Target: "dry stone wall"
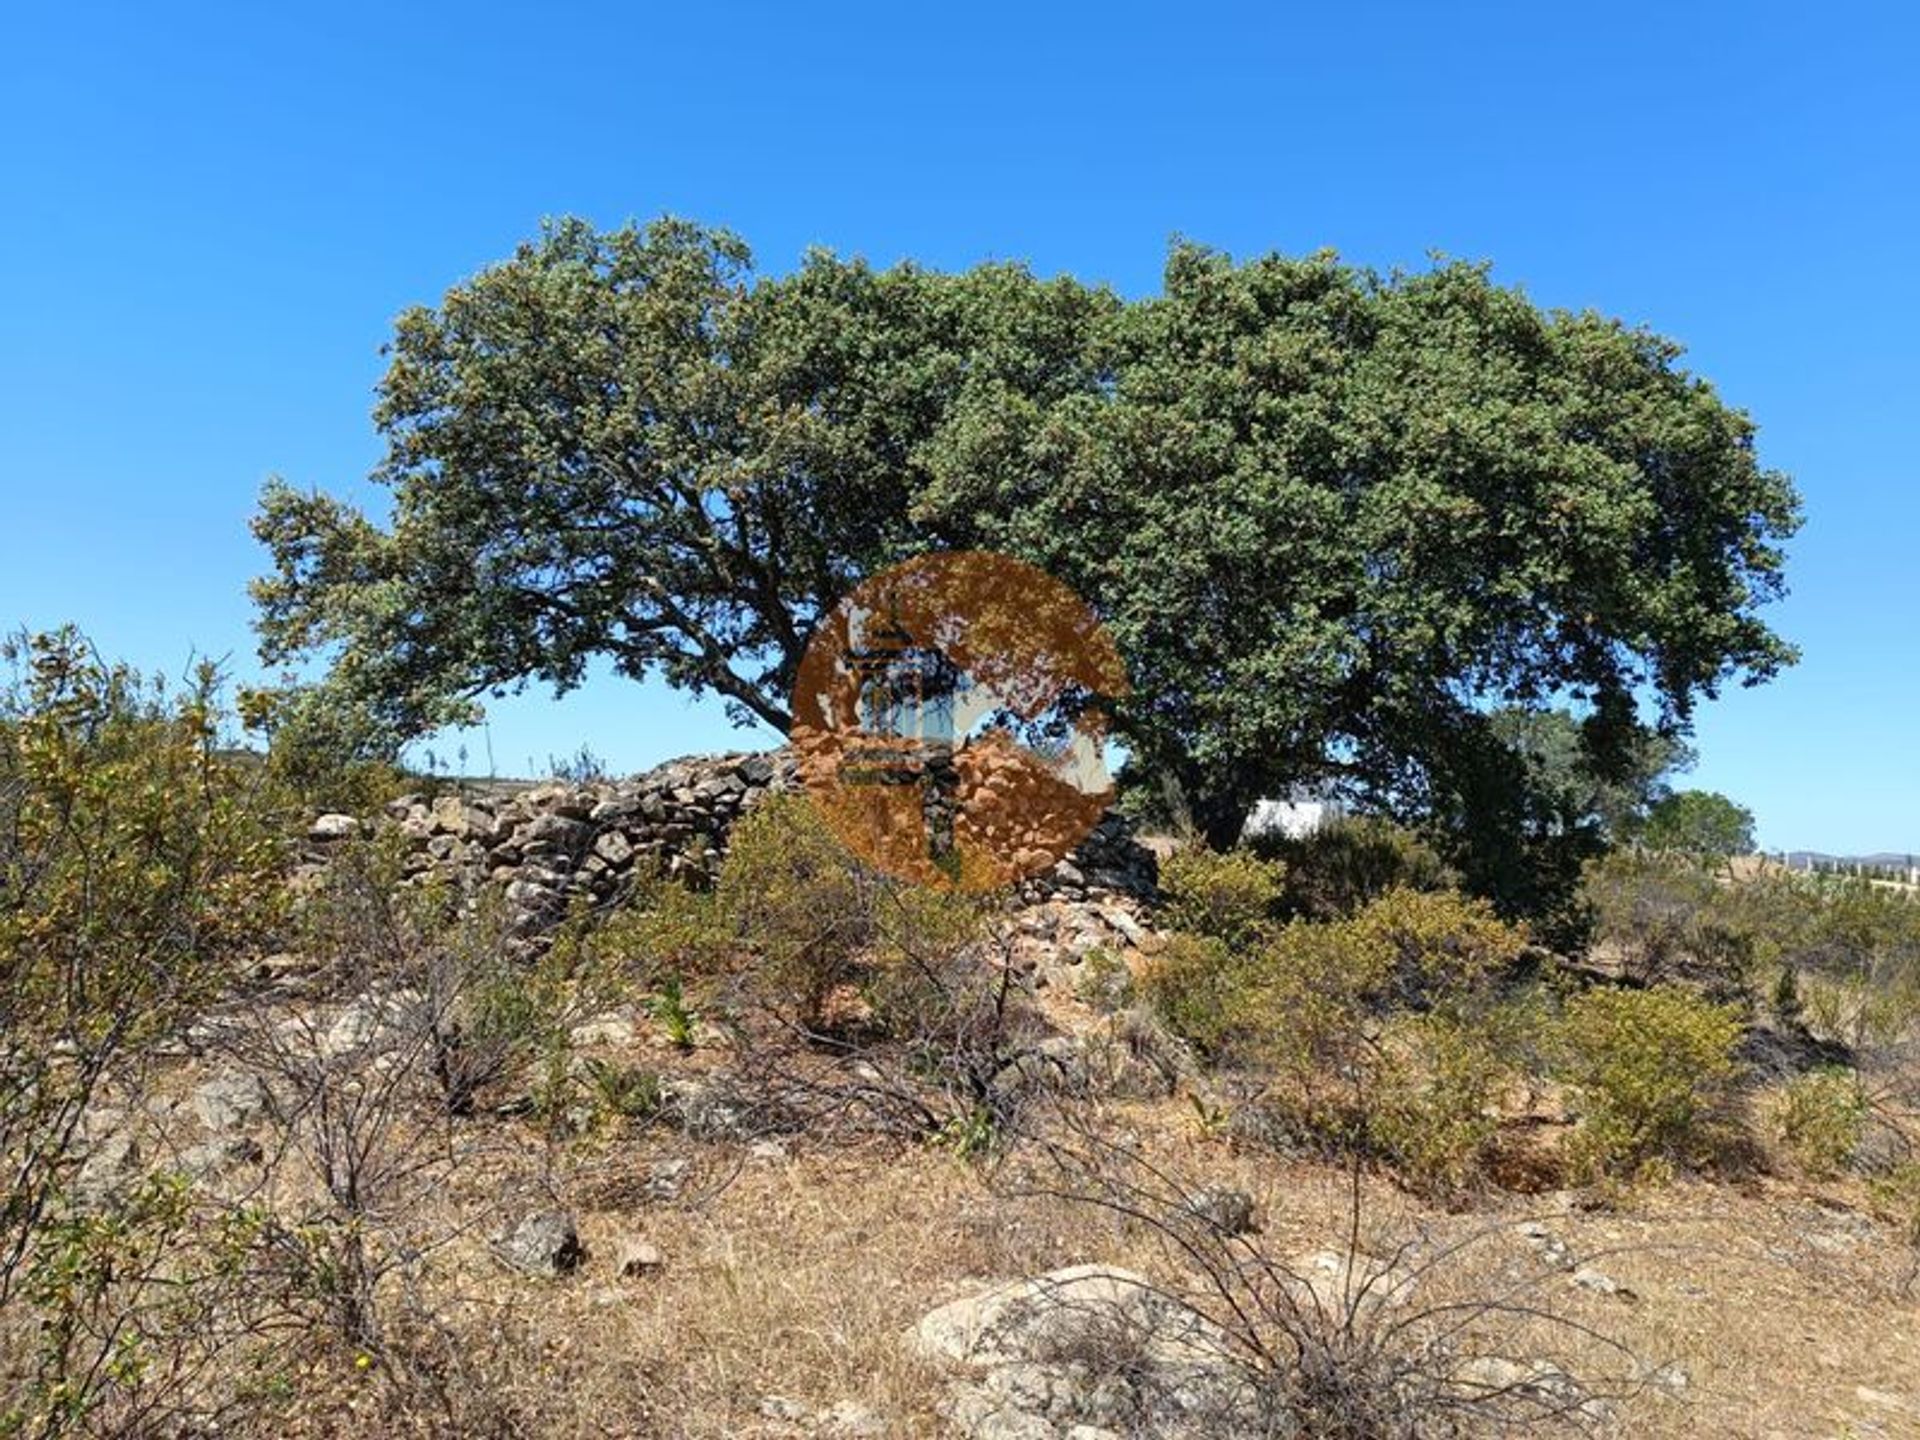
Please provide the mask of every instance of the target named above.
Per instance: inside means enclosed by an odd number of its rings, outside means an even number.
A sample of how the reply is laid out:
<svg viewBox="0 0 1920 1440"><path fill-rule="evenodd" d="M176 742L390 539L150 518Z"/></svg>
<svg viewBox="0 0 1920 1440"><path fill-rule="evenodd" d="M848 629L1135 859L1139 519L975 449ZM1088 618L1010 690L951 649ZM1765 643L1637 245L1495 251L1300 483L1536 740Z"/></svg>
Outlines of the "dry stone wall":
<svg viewBox="0 0 1920 1440"><path fill-rule="evenodd" d="M596 905L613 902L641 876L665 874L699 887L712 883L733 824L765 795L797 786L794 756L784 750L684 758L630 778L580 784L557 782L529 785L464 783L435 795L400 796L371 822L340 813L319 816L308 832L307 864L318 868L340 842L378 828L398 835L404 848L403 871L414 882L433 877L472 887L501 886L518 928L529 933L544 929L581 899ZM1118 814L1108 814L1071 857L1021 887L1029 902L1148 896L1155 885L1154 861Z"/></svg>

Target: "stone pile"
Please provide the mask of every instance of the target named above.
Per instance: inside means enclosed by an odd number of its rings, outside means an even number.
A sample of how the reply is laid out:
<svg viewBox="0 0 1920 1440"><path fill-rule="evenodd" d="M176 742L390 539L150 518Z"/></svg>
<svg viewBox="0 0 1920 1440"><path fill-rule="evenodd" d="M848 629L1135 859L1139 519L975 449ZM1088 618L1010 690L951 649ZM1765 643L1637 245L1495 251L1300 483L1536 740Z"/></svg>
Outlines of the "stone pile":
<svg viewBox="0 0 1920 1440"><path fill-rule="evenodd" d="M350 815L322 814L309 829L306 863L310 871L324 867L341 842L379 828L398 834L404 849L403 872L411 883L440 878L471 889L488 882L501 888L522 933L540 932L582 899L595 906L616 900L639 876L664 875L703 887L716 876L732 825L765 794L795 788L799 781L792 753L782 750L684 758L630 778L595 782L522 785L468 782L440 795L412 794L395 799L371 826ZM1155 862L1118 815L1108 814L1071 858L1021 886L1024 901L1088 900L1152 894Z"/></svg>

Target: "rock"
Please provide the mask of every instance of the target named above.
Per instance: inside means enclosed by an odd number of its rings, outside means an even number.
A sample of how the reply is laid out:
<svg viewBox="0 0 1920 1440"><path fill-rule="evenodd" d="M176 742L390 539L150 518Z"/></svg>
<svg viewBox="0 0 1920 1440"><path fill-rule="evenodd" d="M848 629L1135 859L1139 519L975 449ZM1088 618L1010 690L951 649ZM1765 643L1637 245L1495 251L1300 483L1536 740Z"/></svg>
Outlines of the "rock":
<svg viewBox="0 0 1920 1440"><path fill-rule="evenodd" d="M908 1333L907 1344L920 1356L966 1367L976 1376L952 1386L943 1408L958 1430L973 1440L1058 1440L1078 1426L1091 1432L1198 1440L1217 1435L1270 1433L1271 1407L1228 1359L1226 1337L1204 1317L1134 1273L1101 1265L1083 1265L997 1286L930 1312Z"/></svg>
<svg viewBox="0 0 1920 1440"><path fill-rule="evenodd" d="M1616 1295L1632 1299L1633 1292L1624 1287L1612 1277L1594 1268L1582 1266L1573 1271L1571 1280L1574 1285L1599 1294Z"/></svg>
<svg viewBox="0 0 1920 1440"><path fill-rule="evenodd" d="M327 813L317 817L308 829L308 840L322 844L333 844L360 835L362 825L356 816L340 813Z"/></svg>
<svg viewBox="0 0 1920 1440"><path fill-rule="evenodd" d="M589 833L589 827L581 820L559 813L543 813L535 817L530 823L517 833L515 838L524 847L542 843L551 844L563 850L576 850L583 846Z"/></svg>
<svg viewBox="0 0 1920 1440"><path fill-rule="evenodd" d="M1154 1336L1162 1352L1190 1359L1203 1354L1213 1332L1202 1318L1162 1294L1141 1275L1114 1267L1090 1264L1054 1271L1033 1279L1012 1281L940 1307L923 1317L910 1333L910 1345L924 1356L966 1364L992 1364L1046 1357L1092 1327L1115 1323L1135 1326Z"/></svg>
<svg viewBox="0 0 1920 1440"><path fill-rule="evenodd" d="M72 1184L75 1199L83 1209L98 1210L112 1205L141 1171L141 1150L130 1128L121 1128L105 1134L90 1146Z"/></svg>
<svg viewBox="0 0 1920 1440"><path fill-rule="evenodd" d="M228 1074L205 1081L193 1091L192 1107L207 1130L218 1136L246 1128L264 1116L271 1105L271 1095L259 1077L245 1074Z"/></svg>
<svg viewBox="0 0 1920 1440"><path fill-rule="evenodd" d="M1672 1397L1682 1396L1690 1387L1691 1379L1689 1369L1676 1362L1670 1362L1646 1370L1640 1375L1641 1382L1657 1392Z"/></svg>
<svg viewBox="0 0 1920 1440"><path fill-rule="evenodd" d="M1577 1265L1572 1252L1565 1242L1542 1222L1528 1221L1517 1226L1517 1233L1532 1244L1538 1251L1542 1260L1553 1268L1572 1271Z"/></svg>
<svg viewBox="0 0 1920 1440"><path fill-rule="evenodd" d="M581 1048L604 1047L629 1048L639 1043L640 1031L634 1021L618 1014L592 1018L574 1027L569 1033L570 1044Z"/></svg>
<svg viewBox="0 0 1920 1440"><path fill-rule="evenodd" d="M574 1218L566 1211L547 1210L528 1213L495 1239L494 1252L510 1266L526 1274L552 1278L574 1270L584 1257Z"/></svg>
<svg viewBox="0 0 1920 1440"><path fill-rule="evenodd" d="M832 1405L817 1418L821 1434L839 1440L878 1440L893 1433L893 1429L877 1412L858 1402L843 1400Z"/></svg>
<svg viewBox="0 0 1920 1440"><path fill-rule="evenodd" d="M240 1165L260 1163L264 1158L264 1148L255 1140L244 1137L209 1140L185 1149L166 1167L195 1181L210 1181Z"/></svg>
<svg viewBox="0 0 1920 1440"><path fill-rule="evenodd" d="M616 1264L616 1272L623 1278L637 1278L664 1268L666 1261L663 1253L658 1247L647 1241L635 1238L629 1238L621 1243Z"/></svg>
<svg viewBox="0 0 1920 1440"><path fill-rule="evenodd" d="M655 1201L670 1201L676 1199L682 1191L691 1168L691 1161L685 1158L677 1157L655 1162L650 1168L648 1176L642 1187L647 1199Z"/></svg>
<svg viewBox="0 0 1920 1440"><path fill-rule="evenodd" d="M689 1135L699 1139L723 1139L744 1140L751 1137L756 1129L754 1107L732 1084L718 1077L669 1081L666 1089L667 1110Z"/></svg>
<svg viewBox="0 0 1920 1440"><path fill-rule="evenodd" d="M634 854L634 845L618 830L609 830L599 836L593 844L593 854L611 866L618 868L629 864Z"/></svg>
<svg viewBox="0 0 1920 1440"><path fill-rule="evenodd" d="M1223 1237L1240 1236L1258 1231L1253 1196L1243 1190L1220 1187L1207 1187L1193 1193L1186 1198L1184 1209Z"/></svg>
<svg viewBox="0 0 1920 1440"><path fill-rule="evenodd" d="M1137 919L1117 905L1102 906L1099 913L1110 929L1119 934L1131 945L1138 947L1147 941L1147 933Z"/></svg>

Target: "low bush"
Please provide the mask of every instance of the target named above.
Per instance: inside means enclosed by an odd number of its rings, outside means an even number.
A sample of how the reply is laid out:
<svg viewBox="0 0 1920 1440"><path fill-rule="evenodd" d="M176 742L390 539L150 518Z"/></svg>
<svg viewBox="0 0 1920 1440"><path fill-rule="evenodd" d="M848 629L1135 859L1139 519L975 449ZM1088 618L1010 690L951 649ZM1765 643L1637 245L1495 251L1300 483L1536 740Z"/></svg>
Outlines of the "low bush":
<svg viewBox="0 0 1920 1440"><path fill-rule="evenodd" d="M1264 859L1243 848L1222 853L1195 847L1175 853L1160 866L1160 887L1165 900L1160 920L1165 927L1215 939L1235 949L1253 944L1271 922L1284 889L1287 871L1284 862Z"/></svg>
<svg viewBox="0 0 1920 1440"><path fill-rule="evenodd" d="M1844 1169L1852 1159L1864 1135L1871 1108L1855 1072L1841 1067L1824 1067L1794 1078L1781 1092L1776 1118L1782 1138L1797 1164L1812 1177L1828 1177Z"/></svg>
<svg viewBox="0 0 1920 1440"><path fill-rule="evenodd" d="M1285 914L1306 919L1334 920L1351 916L1372 901L1396 889L1439 892L1455 888L1459 878L1434 849L1413 832L1390 821L1374 817L1342 817L1301 838L1265 837L1253 842L1256 853L1285 865L1285 884L1279 905Z"/></svg>
<svg viewBox="0 0 1920 1440"><path fill-rule="evenodd" d="M1643 990L1598 987L1570 999L1555 1031L1554 1044L1560 1072L1578 1097L1579 1119L1573 1154L1576 1170L1587 1175L1630 1175L1649 1162L1696 1162L1708 1156L1724 1133L1723 1123L1739 1068L1734 1053L1744 1029L1735 1007L1712 1004L1689 990L1664 984Z"/></svg>
<svg viewBox="0 0 1920 1440"><path fill-rule="evenodd" d="M1463 1187L1478 1166L1493 1132L1492 1105L1511 1072L1494 980L1520 956L1525 933L1504 923L1482 902L1453 894L1398 890L1379 897L1346 920L1318 923L1297 920L1269 934L1255 950L1236 952L1218 939L1176 936L1143 977L1144 993L1173 1030L1219 1062L1242 1067L1267 1078L1259 1100L1264 1128L1313 1146L1381 1154L1413 1184L1438 1191Z"/></svg>
<svg viewBox="0 0 1920 1440"><path fill-rule="evenodd" d="M1382 1156L1413 1189L1442 1197L1469 1191L1480 1183L1500 1125L1496 1106L1514 1075L1510 1058L1501 1042L1503 1027L1484 1016L1469 1020L1439 1014L1407 1017L1383 1038L1384 1063L1367 1105L1366 1124L1370 1148Z"/></svg>

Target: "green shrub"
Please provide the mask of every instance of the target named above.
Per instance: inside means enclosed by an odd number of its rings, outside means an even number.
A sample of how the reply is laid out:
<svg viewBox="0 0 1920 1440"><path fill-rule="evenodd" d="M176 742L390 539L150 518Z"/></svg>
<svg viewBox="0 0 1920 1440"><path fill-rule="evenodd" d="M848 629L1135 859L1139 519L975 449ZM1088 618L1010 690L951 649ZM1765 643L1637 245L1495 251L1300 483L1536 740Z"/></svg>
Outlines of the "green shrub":
<svg viewBox="0 0 1920 1440"><path fill-rule="evenodd" d="M1371 1145L1413 1188L1429 1194L1452 1195L1474 1188L1482 1174L1500 1124L1495 1107L1513 1073L1500 1041L1501 1025L1438 1015L1409 1017L1384 1036L1382 1071L1367 1102L1367 1125Z"/></svg>
<svg viewBox="0 0 1920 1440"><path fill-rule="evenodd" d="M1885 1215L1900 1226L1910 1244L1920 1247L1920 1160L1909 1159L1900 1163L1875 1180L1871 1190L1875 1203Z"/></svg>
<svg viewBox="0 0 1920 1440"><path fill-rule="evenodd" d="M1642 990L1603 988L1586 991L1568 1002L1553 1039L1561 1073L1578 1097L1580 1116L1574 1151L1575 1167L1588 1174L1630 1174L1650 1161L1697 1161L1711 1146L1739 1068L1733 1054L1744 1029L1736 1007L1712 1004L1686 988L1664 985Z"/></svg>
<svg viewBox="0 0 1920 1440"><path fill-rule="evenodd" d="M860 956L876 937L877 878L860 866L834 837L814 807L801 795L771 795L736 823L716 889L717 908L728 932L753 953L757 972L769 986L792 997L810 1014L831 989L858 979Z"/></svg>
<svg viewBox="0 0 1920 1440"><path fill-rule="evenodd" d="M1777 1119L1782 1138L1798 1164L1810 1175L1823 1178L1837 1173L1848 1165L1862 1140L1871 1107L1855 1073L1842 1067L1825 1067L1794 1078L1781 1093Z"/></svg>
<svg viewBox="0 0 1920 1440"><path fill-rule="evenodd" d="M987 911L980 897L919 886L869 871L841 845L803 794L769 795L736 824L714 889L704 895L663 879L644 888L629 909L609 923L603 940L655 988L655 1018L688 1039L691 1030L676 1024L721 981L737 981L754 1000L786 1012L811 1028L824 1022L833 1000L857 991L881 1025L909 1032L929 1022L930 1010L946 1003L939 972L980 938Z"/></svg>
<svg viewBox="0 0 1920 1440"><path fill-rule="evenodd" d="M1288 914L1306 919L1333 920L1351 916L1373 900L1393 890L1446 891L1458 884L1458 877L1430 846L1409 830L1384 819L1369 817L1341 817L1300 839L1264 838L1254 843L1258 852L1284 863L1286 868L1281 907Z"/></svg>
<svg viewBox="0 0 1920 1440"><path fill-rule="evenodd" d="M1348 919L1324 924L1297 920L1270 934L1253 950L1237 952L1218 939L1179 935L1143 975L1143 993L1172 1029L1220 1062L1244 1065L1267 1077L1259 1107L1265 1127L1315 1147L1364 1150L1389 1160L1411 1184L1438 1192L1464 1188L1481 1162L1496 1127L1491 1105L1511 1073L1491 981L1520 955L1525 933L1500 921L1484 902L1460 896L1399 890L1380 896Z"/></svg>
<svg viewBox="0 0 1920 1440"><path fill-rule="evenodd" d="M1224 1051L1230 1041L1258 1022L1252 1012L1251 968L1244 957L1237 957L1221 940L1178 931L1168 936L1139 981L1143 997L1176 1034L1214 1055Z"/></svg>
<svg viewBox="0 0 1920 1440"><path fill-rule="evenodd" d="M103 660L71 630L0 643L0 906L0 1159L8 1179L0 1207L0 1313L21 1318L0 1341L34 1329L42 1340L40 1386L11 1397L48 1415L47 1429L84 1418L111 1393L126 1395L143 1371L158 1385L173 1364L205 1363L203 1336L186 1333L158 1306L134 1333L130 1318L150 1300L145 1276L196 1263L175 1241L194 1232L164 1185L108 1222L89 1219L70 1203L80 1118L110 1074L137 1103L141 1050L178 1032L241 978L284 919L287 805L264 768L230 748L217 671L204 666L177 692Z"/></svg>
<svg viewBox="0 0 1920 1440"><path fill-rule="evenodd" d="M1283 891L1287 866L1243 849L1223 853L1195 847L1175 853L1160 866L1160 887L1165 898L1161 919L1166 927L1216 939L1235 949L1250 945L1268 925Z"/></svg>

